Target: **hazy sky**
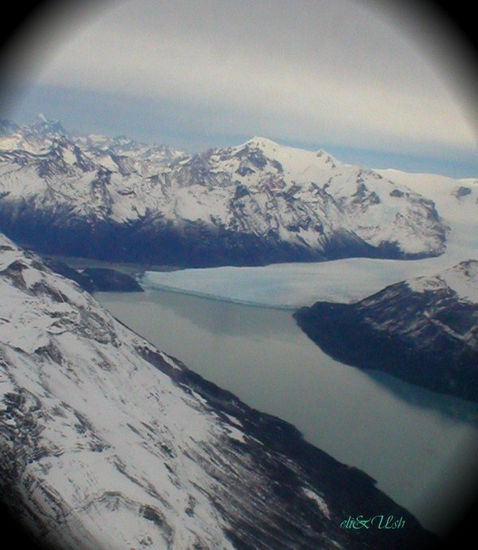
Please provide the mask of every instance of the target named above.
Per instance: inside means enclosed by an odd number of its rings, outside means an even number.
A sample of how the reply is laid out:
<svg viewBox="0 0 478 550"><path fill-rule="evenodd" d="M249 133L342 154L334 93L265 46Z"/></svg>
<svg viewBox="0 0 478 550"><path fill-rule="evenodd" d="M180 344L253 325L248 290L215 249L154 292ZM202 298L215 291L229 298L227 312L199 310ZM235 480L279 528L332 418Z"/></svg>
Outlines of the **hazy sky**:
<svg viewBox="0 0 478 550"><path fill-rule="evenodd" d="M313 149L325 148L340 158L372 165L422 169L478 176L475 92L471 64L445 21L438 18L431 3L346 0L125 0L112 2L48 2L19 32L2 59L5 105L2 115L23 121L42 111L49 118L60 119L67 128L111 134L126 134L143 140L167 143L193 150L218 145L236 144L254 135L263 135L281 142Z"/></svg>

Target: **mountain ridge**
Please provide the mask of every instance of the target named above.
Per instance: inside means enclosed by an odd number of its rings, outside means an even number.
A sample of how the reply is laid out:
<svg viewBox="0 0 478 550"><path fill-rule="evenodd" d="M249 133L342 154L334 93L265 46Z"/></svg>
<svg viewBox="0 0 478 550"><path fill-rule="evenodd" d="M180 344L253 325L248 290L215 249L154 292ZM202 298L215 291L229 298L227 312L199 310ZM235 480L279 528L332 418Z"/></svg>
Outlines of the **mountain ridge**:
<svg viewBox="0 0 478 550"><path fill-rule="evenodd" d="M439 255L444 251L448 227L440 217L432 201L370 169L340 162L324 151L315 152L280 145L266 138L255 137L238 146L219 148L196 154L187 154L167 148L136 144L127 138L74 137L62 134L57 125L42 121L36 129L24 128L0 139L0 229L15 240L31 246L44 253L93 257L99 259L167 263L192 267L224 265L254 265L290 261L318 261L355 256L410 259ZM33 135L30 150L20 148Z"/></svg>

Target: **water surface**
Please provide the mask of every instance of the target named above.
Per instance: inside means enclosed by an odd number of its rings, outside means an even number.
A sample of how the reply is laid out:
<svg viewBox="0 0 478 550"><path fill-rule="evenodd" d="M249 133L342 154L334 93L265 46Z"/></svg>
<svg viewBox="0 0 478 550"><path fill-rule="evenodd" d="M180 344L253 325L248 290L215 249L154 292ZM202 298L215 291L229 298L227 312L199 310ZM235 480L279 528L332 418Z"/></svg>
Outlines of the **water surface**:
<svg viewBox="0 0 478 550"><path fill-rule="evenodd" d="M379 373L367 373L334 361L304 335L295 323L291 311L240 304L151 289L141 293L97 293L97 298L120 320L161 349L183 361L188 367L223 388L231 391L250 406L289 421L299 429L307 440L339 460L362 469L378 481L378 487L418 517L424 526L436 532L444 532L472 491L478 447L478 406L459 399L432 393Z"/></svg>

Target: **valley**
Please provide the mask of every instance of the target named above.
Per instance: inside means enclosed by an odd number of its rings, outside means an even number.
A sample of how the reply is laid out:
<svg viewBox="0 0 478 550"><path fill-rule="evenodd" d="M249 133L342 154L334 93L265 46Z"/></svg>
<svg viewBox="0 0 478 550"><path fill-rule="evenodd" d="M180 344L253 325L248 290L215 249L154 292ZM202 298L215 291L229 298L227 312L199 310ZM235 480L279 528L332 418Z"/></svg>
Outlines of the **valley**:
<svg viewBox="0 0 478 550"><path fill-rule="evenodd" d="M450 511L467 497L467 490L474 481L474 459L478 434L478 406L470 402L434 393L372 371L359 371L329 357L300 330L292 317L293 311L257 305L249 305L155 289L146 289L142 295L101 293L95 296L116 317L160 348L183 361L194 371L233 393L254 408L284 419L298 428L307 441L346 463L353 464L373 477L381 490L416 515L425 527L442 534L451 520ZM440 473L446 466L448 474L445 480Z"/></svg>
<svg viewBox="0 0 478 550"><path fill-rule="evenodd" d="M393 513L402 529L387 533L386 547L419 547L447 531L474 484L477 425L473 378L452 385L471 392L436 393L438 385L403 382L388 356L378 356L373 345L374 364L356 364L343 352L356 342L340 324L335 351L318 338L334 328L335 318L318 330L299 323L319 346L297 327L292 313L317 309L316 302L349 312L355 303L382 292L385 299L374 302L375 326L399 324L406 334L421 320L414 344L444 342L432 314L436 305L418 303L414 293L404 293L393 310L394 289L416 289L422 298L438 288L440 326L457 341L475 343L474 305L463 308L463 284L441 287L449 270L476 265L478 180L372 169L340 162L325 151L305 151L257 136L239 145L190 154L166 146L144 145L128 138L70 134L59 123L42 118L29 126L2 121L0 140L0 183L1 277L4 307L0 319L2 380L1 442L7 466L1 473L3 495L14 495L12 506L44 540L69 550L106 548L126 545L211 548L296 548L367 548L384 544L383 532L352 534L340 527L347 518L361 514ZM445 363L441 382L449 380ZM356 326L371 316L365 311ZM259 530L250 522L260 516Z"/></svg>

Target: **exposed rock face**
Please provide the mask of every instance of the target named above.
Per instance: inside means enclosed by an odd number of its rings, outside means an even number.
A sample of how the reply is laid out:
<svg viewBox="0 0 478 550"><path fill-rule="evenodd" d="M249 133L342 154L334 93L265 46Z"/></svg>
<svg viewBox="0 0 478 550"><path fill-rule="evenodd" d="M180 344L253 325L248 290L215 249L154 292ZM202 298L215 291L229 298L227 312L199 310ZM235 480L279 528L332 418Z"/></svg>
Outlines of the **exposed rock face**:
<svg viewBox="0 0 478 550"><path fill-rule="evenodd" d="M95 267L90 267L82 269L74 269L61 261L50 258L44 258L43 261L52 270L76 282L85 290L90 292L101 291L132 292L142 292L143 288L141 286L133 276L121 272L115 269Z"/></svg>
<svg viewBox="0 0 478 550"><path fill-rule="evenodd" d="M106 291L129 292L142 292L143 290L134 277L110 268L89 267L81 270L81 275L91 281L95 291Z"/></svg>
<svg viewBox="0 0 478 550"><path fill-rule="evenodd" d="M362 368L377 369L432 390L457 396L474 401L478 400L478 261L469 259L433 277L421 277L389 286L380 292L353 304L318 302L309 308L302 308L295 315L299 325L322 349L338 360Z"/></svg>
<svg viewBox="0 0 478 550"><path fill-rule="evenodd" d="M314 152L282 146L264 138L254 138L241 145L188 156L172 149L139 145L126 138L70 137L59 125L44 121L36 126L21 128L0 139L0 228L5 234L42 252L106 259L193 266L234 265L260 265L273 262L310 261L356 256L395 258L412 258L438 255L444 251L447 227L440 218L433 202L369 169L339 162L323 151Z"/></svg>
<svg viewBox="0 0 478 550"><path fill-rule="evenodd" d="M305 442L293 426L249 408L234 396L203 380L175 359L158 350L113 319L84 289L48 269L36 256L22 251L7 239L0 237L0 453L0 497L48 548L63 550L118 550L134 548L209 549L250 549L423 548L434 540L411 515L384 495L364 473L342 464ZM404 521L403 527L394 529L344 529L343 521L360 514L367 518L383 513Z"/></svg>

